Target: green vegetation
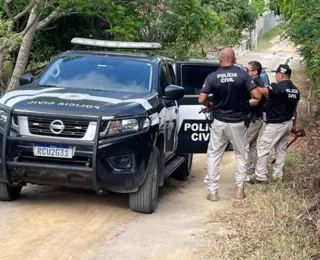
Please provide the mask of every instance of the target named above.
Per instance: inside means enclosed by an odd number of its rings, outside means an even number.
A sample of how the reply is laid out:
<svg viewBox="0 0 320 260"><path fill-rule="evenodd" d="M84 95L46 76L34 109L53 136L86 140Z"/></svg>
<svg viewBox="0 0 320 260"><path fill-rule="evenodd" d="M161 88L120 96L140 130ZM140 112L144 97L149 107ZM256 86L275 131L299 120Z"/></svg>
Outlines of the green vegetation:
<svg viewBox="0 0 320 260"><path fill-rule="evenodd" d="M257 14L262 15L263 12L269 9L265 2L265 0L252 0L252 5L256 13L259 13Z"/></svg>
<svg viewBox="0 0 320 260"><path fill-rule="evenodd" d="M311 200L309 196L313 192L310 188L310 184L316 181L313 179L306 179L306 171L311 171L311 166L308 166L309 161L304 158L304 168L300 165L302 162L299 155L289 154L285 168L285 183L278 182L273 184L263 185L255 185L247 187L247 198L242 201L233 202L233 206L229 211L212 215L211 219L208 224L210 224L210 231L206 235L206 240L209 241L205 255L206 259L246 259L250 260L261 259L319 259L315 256L318 251L319 246L318 242L319 236L317 230L319 223L317 223L318 215L317 209L318 201ZM316 187L319 192L319 180Z"/></svg>
<svg viewBox="0 0 320 260"><path fill-rule="evenodd" d="M58 53L69 49L73 47L70 42L73 37L80 37L126 41L155 41L161 43L163 47L159 54L166 55L176 59L181 59L191 57L205 57L208 51L213 51L222 46L233 46L239 43L242 37L242 31L252 28L258 15L256 9L246 0L242 1L234 0L170 0L166 1L136 0L117 1L113 0L75 0L71 1L57 0L47 1L25 0L0 0L0 85L3 91L17 86L19 76L34 62L47 62ZM4 73L9 74L9 83L5 84L3 80ZM6 62L4 66L4 60L10 63L9 70Z"/></svg>
<svg viewBox="0 0 320 260"><path fill-rule="evenodd" d="M248 4L248 1L230 0L208 0L203 2L204 8L212 12L216 13L218 17L221 22L220 27L216 27L211 34L205 35L202 40L198 44L194 46L193 52L189 53L194 57L200 57L206 56L206 53L210 51L215 51L221 47L230 46L234 46L242 40L243 36L242 34L244 30L249 30L254 28L256 19L258 15L253 6Z"/></svg>
<svg viewBox="0 0 320 260"><path fill-rule="evenodd" d="M262 39L266 40L270 40L279 35L280 35L281 31L281 30L280 26L277 26L273 28L268 32L264 34Z"/></svg>
<svg viewBox="0 0 320 260"><path fill-rule="evenodd" d="M261 38L258 42L257 49L260 50L265 50L272 47L272 43L268 40L262 38L262 40Z"/></svg>
<svg viewBox="0 0 320 260"><path fill-rule="evenodd" d="M286 158L285 163L287 166L291 166L296 165L301 162L301 157L300 157L297 155L293 153L287 153L287 154Z"/></svg>
<svg viewBox="0 0 320 260"><path fill-rule="evenodd" d="M306 66L311 77L318 95L316 96L320 102L320 91L319 87L320 83L320 68L319 64L320 56L320 30L319 25L320 9L319 0L306 0L302 1L294 0L272 0L270 4L271 8L282 15L284 20L282 27L284 37L289 37L295 44L300 45L300 52L304 59Z"/></svg>
<svg viewBox="0 0 320 260"><path fill-rule="evenodd" d="M279 35L281 31L281 30L280 26L275 26L277 27L272 28L269 32L265 33L262 38L258 41L258 50L264 50L272 47L272 43L269 41L271 40L275 37Z"/></svg>

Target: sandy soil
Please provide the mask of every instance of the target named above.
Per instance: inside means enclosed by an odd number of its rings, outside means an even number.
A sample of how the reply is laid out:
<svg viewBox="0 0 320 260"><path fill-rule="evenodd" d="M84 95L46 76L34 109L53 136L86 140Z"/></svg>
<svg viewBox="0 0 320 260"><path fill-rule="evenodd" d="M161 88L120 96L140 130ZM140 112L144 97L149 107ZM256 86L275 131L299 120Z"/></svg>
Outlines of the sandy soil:
<svg viewBox="0 0 320 260"><path fill-rule="evenodd" d="M42 186L28 186L23 189L21 199L13 202L0 202L0 236L2 240L0 252L0 259L150 259L192 259L197 247L202 243L199 234L209 212L216 210L221 210L229 205L233 194L233 179L234 161L232 153L226 153L221 168L221 200L217 203L212 203L206 200L206 191L203 185L203 179L206 167L204 155L195 156L194 161L193 173L187 182L179 182L173 179L168 179L164 187L160 189L159 205L156 212L151 215L145 215L132 212L128 209L128 195L114 194L100 196L88 191Z"/></svg>
<svg viewBox="0 0 320 260"><path fill-rule="evenodd" d="M0 202L0 236L1 240L0 259L47 259L150 259L201 259L201 247L207 242L203 238L207 228L208 216L214 212L224 210L231 206L233 201L234 181L234 156L232 152L227 152L224 157L221 167L220 190L220 202L211 202L206 199L207 192L204 186L203 181L206 171L206 155L195 155L194 160L192 174L187 182L179 182L172 179L167 180L164 187L160 189L160 195L158 207L155 213L151 215L145 215L132 212L128 207L128 195L114 194L99 196L92 192L55 187L39 186L28 186L23 189L21 199L13 202ZM295 52L294 46L288 41L278 43L276 38L275 44L270 50L255 52L249 52L237 57L239 62L245 64L251 60L259 60L269 71L290 57L294 58L290 63L294 70L299 68L299 57ZM275 80L271 72L270 81Z"/></svg>

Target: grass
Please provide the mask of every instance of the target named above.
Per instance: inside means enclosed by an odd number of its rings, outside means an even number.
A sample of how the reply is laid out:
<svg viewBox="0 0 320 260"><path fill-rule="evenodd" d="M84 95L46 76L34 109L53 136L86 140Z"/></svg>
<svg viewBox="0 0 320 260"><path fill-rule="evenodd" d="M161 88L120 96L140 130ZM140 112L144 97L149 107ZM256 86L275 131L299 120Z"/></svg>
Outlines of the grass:
<svg viewBox="0 0 320 260"><path fill-rule="evenodd" d="M258 41L257 49L260 50L264 50L272 47L272 43L269 42L269 41L262 39Z"/></svg>
<svg viewBox="0 0 320 260"><path fill-rule="evenodd" d="M258 41L258 48L259 50L263 49L267 49L272 47L272 42L271 44L270 40L279 35L281 31L279 26L275 26L277 27L272 28L269 32L265 33L262 38Z"/></svg>
<svg viewBox="0 0 320 260"><path fill-rule="evenodd" d="M289 166L293 166L301 162L302 161L301 157L293 153L289 153L288 151L285 162L285 165L291 167Z"/></svg>
<svg viewBox="0 0 320 260"><path fill-rule="evenodd" d="M232 208L226 212L213 215L207 225L210 231L205 235L208 242L205 253L202 255L202 259L247 259L251 260L278 259L298 260L311 259L319 259L310 257L318 252L320 247L319 242L320 237L318 231L320 226L317 222L320 215L320 205L317 209L318 202L313 197L308 199L305 191L311 190L305 183L313 183L306 179L305 174L306 169L299 164L309 165L307 161L299 156L292 153L288 153L285 169L287 174L285 184L279 183L264 185L251 185L246 188L247 198L241 201L235 201ZM317 184L318 189L312 191L310 194L319 194L320 186L320 180Z"/></svg>
<svg viewBox="0 0 320 260"><path fill-rule="evenodd" d="M266 40L270 40L279 35L280 35L281 31L280 27L278 26L277 26L273 28L268 32L263 35L262 39Z"/></svg>

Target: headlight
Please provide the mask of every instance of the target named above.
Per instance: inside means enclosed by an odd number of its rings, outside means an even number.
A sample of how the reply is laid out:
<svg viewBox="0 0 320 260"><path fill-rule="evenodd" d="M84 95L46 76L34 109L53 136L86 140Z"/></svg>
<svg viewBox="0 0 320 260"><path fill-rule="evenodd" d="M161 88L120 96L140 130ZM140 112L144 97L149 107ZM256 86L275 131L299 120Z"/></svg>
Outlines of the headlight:
<svg viewBox="0 0 320 260"><path fill-rule="evenodd" d="M135 119L126 119L124 120L115 121L111 121L109 125L107 135L124 134L130 132L135 132L139 130L139 125L137 120Z"/></svg>
<svg viewBox="0 0 320 260"><path fill-rule="evenodd" d="M0 110L0 123L5 123L7 120L7 112L6 112L2 110Z"/></svg>
<svg viewBox="0 0 320 260"><path fill-rule="evenodd" d="M105 136L111 136L127 134L143 131L149 128L151 121L149 118L133 118L131 119L114 120L108 121L103 121L102 125L101 126L100 136L104 137Z"/></svg>

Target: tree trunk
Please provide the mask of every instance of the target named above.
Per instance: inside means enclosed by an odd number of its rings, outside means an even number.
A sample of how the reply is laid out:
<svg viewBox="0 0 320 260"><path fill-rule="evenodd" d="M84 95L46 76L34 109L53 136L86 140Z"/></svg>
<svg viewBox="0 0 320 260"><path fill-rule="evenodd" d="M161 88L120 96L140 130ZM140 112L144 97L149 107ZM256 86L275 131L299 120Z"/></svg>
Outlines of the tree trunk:
<svg viewBox="0 0 320 260"><path fill-rule="evenodd" d="M20 46L18 57L16 61L16 65L13 71L13 73L8 85L7 90L8 91L9 91L15 88L19 85L19 78L24 72L26 68L28 60L30 50L31 46L37 26L39 22L36 13L35 8L31 10L30 14L26 28L27 28L31 25L30 29L27 32L24 36L22 40L21 47Z"/></svg>

